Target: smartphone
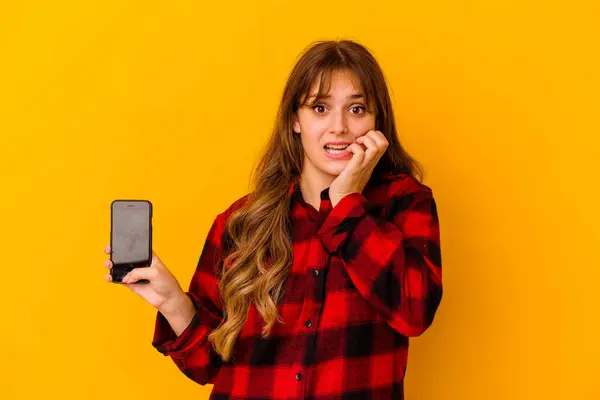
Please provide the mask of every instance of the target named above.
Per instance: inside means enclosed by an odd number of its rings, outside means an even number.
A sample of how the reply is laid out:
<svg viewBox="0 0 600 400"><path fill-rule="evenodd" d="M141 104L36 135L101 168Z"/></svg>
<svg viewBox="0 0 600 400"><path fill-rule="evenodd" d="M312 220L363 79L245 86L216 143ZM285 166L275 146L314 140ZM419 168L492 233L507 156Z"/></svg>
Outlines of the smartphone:
<svg viewBox="0 0 600 400"><path fill-rule="evenodd" d="M152 218L153 210L152 203L147 200L119 200L112 201L111 206L110 259L113 265L110 271L113 283L122 283L122 277L135 268L150 267L152 259ZM144 279L135 283L148 283L148 280Z"/></svg>

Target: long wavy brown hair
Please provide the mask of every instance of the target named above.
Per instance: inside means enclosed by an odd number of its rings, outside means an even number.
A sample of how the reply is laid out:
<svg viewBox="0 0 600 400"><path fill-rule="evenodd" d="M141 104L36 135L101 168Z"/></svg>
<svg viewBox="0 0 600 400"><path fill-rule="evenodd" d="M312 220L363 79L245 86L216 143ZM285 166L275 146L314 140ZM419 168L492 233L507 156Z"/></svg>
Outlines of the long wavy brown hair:
<svg viewBox="0 0 600 400"><path fill-rule="evenodd" d="M277 305L283 290L284 283L292 263L292 251L289 189L293 178L303 171L304 154L300 136L292 131L293 117L298 108L306 104L308 95L313 88L318 89L318 95L310 104L315 103L329 91L332 72L343 70L352 71L360 83L368 108L375 113L376 129L382 131L389 143L388 148L376 166L373 175L382 171L410 174L421 182L423 173L419 164L403 148L399 141L389 93L383 73L377 61L366 47L354 41L341 40L315 42L303 51L291 72L285 86L272 132L259 163L251 175L251 185L254 189L248 196L248 201L228 218L226 231L232 246L231 254L226 255L219 282L224 309L223 322L207 336L215 351L225 362L230 359L237 338L247 318L249 306L253 303L265 322L262 333L266 338L276 322L283 322L278 314Z"/></svg>

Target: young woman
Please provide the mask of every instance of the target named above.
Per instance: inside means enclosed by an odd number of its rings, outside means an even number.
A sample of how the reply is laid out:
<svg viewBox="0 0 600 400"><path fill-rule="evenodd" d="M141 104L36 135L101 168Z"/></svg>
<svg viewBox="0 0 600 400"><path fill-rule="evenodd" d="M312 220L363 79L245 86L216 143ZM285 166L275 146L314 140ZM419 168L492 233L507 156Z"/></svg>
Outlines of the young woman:
<svg viewBox="0 0 600 400"><path fill-rule="evenodd" d="M210 399L403 399L409 337L421 335L431 324L442 297L440 237L437 210L431 189L421 183L422 174L416 161L408 155L399 142L389 94L383 74L375 58L361 45L352 41L316 42L303 53L287 80L273 132L264 155L253 176L254 190L232 204L214 219L187 292L154 253L151 267L132 270L125 279L125 285L158 309L153 346L164 355L168 355L185 375L200 384L214 384ZM150 284L134 283L147 278Z"/></svg>

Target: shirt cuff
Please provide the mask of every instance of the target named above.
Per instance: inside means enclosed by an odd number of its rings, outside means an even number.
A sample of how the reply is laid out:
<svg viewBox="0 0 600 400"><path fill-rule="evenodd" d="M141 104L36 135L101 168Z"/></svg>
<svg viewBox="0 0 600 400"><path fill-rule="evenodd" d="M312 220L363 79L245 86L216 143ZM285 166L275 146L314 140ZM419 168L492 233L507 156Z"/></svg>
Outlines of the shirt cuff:
<svg viewBox="0 0 600 400"><path fill-rule="evenodd" d="M186 292L186 295L190 298L196 309L196 311L190 323L178 337L167 320L159 311L157 313L154 336L152 344L159 352L166 356L170 356L174 358L182 358L185 352L192 348L207 337L209 332L209 321L203 321L206 317L207 312L203 309L201 304L193 293Z"/></svg>
<svg viewBox="0 0 600 400"><path fill-rule="evenodd" d="M329 253L334 253L340 248L350 235L360 220L370 208L371 206L362 193L354 192L343 197L328 214L318 232L318 236Z"/></svg>

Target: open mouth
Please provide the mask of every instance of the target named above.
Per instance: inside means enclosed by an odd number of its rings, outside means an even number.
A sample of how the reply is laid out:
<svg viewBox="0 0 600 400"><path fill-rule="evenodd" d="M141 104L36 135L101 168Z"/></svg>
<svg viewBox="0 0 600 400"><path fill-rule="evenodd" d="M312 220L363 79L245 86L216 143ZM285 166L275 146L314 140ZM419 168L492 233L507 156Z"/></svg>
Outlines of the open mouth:
<svg viewBox="0 0 600 400"><path fill-rule="evenodd" d="M328 153L333 154L342 154L348 152L346 151L349 146L350 145L327 145L323 147Z"/></svg>

